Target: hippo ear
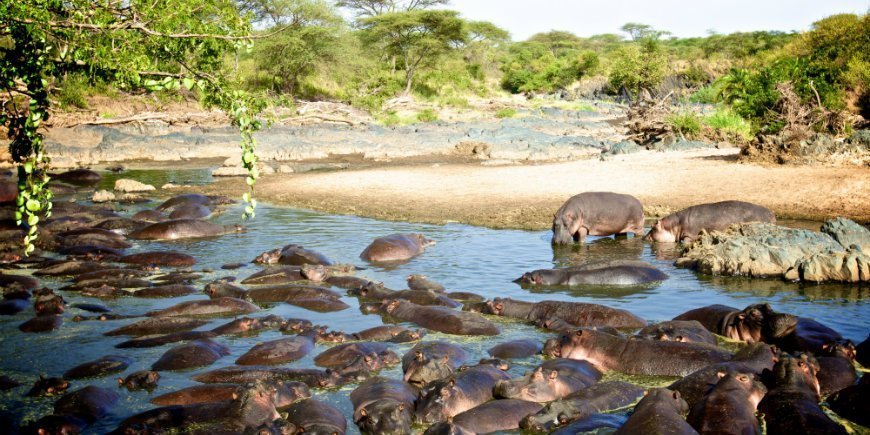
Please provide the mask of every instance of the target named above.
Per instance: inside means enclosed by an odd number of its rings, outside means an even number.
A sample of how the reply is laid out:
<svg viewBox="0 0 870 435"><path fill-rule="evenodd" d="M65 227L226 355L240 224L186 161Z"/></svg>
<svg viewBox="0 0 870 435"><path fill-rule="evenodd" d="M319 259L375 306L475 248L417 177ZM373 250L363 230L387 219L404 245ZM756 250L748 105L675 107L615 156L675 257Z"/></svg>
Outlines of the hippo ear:
<svg viewBox="0 0 870 435"><path fill-rule="evenodd" d="M422 362L424 358L422 351L416 350L414 354L414 358L417 362L418 361Z"/></svg>
<svg viewBox="0 0 870 435"><path fill-rule="evenodd" d="M556 370L552 370L549 375L549 380L554 380L558 377L558 373Z"/></svg>
<svg viewBox="0 0 870 435"><path fill-rule="evenodd" d="M398 408L400 412L405 410L405 405L404 403L400 403L398 407Z"/></svg>
<svg viewBox="0 0 870 435"><path fill-rule="evenodd" d="M676 336L674 339L674 341L680 342L684 342L686 341L684 337L682 336Z"/></svg>
<svg viewBox="0 0 870 435"><path fill-rule="evenodd" d="M726 372L722 371L718 371L716 374L719 379L724 378L727 374Z"/></svg>
<svg viewBox="0 0 870 435"><path fill-rule="evenodd" d="M456 383L455 378L450 378L448 382L449 386L452 388L454 388Z"/></svg>
<svg viewBox="0 0 870 435"><path fill-rule="evenodd" d="M496 302L494 305L496 310L499 312L501 312L504 308L504 304L501 302Z"/></svg>
<svg viewBox="0 0 870 435"><path fill-rule="evenodd" d="M449 355L444 355L443 359L442 357L442 361L445 365L446 364L448 363L450 359Z"/></svg>
<svg viewBox="0 0 870 435"><path fill-rule="evenodd" d="M46 391L47 393L52 394L55 392L55 388L53 387L48 387Z"/></svg>
<svg viewBox="0 0 870 435"><path fill-rule="evenodd" d="M361 408L359 411L360 416L365 417L367 416L367 410L366 412L365 408Z"/></svg>
<svg viewBox="0 0 870 435"><path fill-rule="evenodd" d="M231 396L233 401L238 399L238 394L235 392L233 392Z"/></svg>
<svg viewBox="0 0 870 435"><path fill-rule="evenodd" d="M581 329L577 329L574 333L575 336L579 336L578 337L583 335L583 330Z"/></svg>
<svg viewBox="0 0 870 435"><path fill-rule="evenodd" d="M118 379L117 377L118 384L121 385L125 382L124 381L123 378L119 377Z"/></svg>
<svg viewBox="0 0 870 435"><path fill-rule="evenodd" d="M681 393L680 395L679 391L673 391L672 394L673 399L679 401L681 398Z"/></svg>

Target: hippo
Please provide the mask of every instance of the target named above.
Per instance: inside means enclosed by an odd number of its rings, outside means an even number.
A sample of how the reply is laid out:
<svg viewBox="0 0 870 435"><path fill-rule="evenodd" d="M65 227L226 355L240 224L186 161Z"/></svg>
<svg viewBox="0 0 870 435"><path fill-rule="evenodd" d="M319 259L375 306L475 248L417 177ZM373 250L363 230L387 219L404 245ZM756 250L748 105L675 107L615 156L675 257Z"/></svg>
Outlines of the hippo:
<svg viewBox="0 0 870 435"><path fill-rule="evenodd" d="M608 428L613 429L617 429L626 423L628 417L620 414L593 414L575 421L552 432L551 435L575 435L579 433L598 433L600 429Z"/></svg>
<svg viewBox="0 0 870 435"><path fill-rule="evenodd" d="M128 340L115 345L116 348L145 348L162 346L167 344L176 343L182 341L190 341L215 337L217 334L210 331L184 331L180 332L176 332L163 335L145 337Z"/></svg>
<svg viewBox="0 0 870 435"><path fill-rule="evenodd" d="M39 269L33 272L33 276L76 276L104 268L105 266L97 262L72 259L73 260L52 261L47 263L43 263ZM37 282L31 289L39 286L38 279L30 278ZM0 283L0 286L6 286L6 283Z"/></svg>
<svg viewBox="0 0 870 435"><path fill-rule="evenodd" d="M663 388L652 388L647 393L635 407L634 411L624 425L617 430L614 434L623 435L654 433L667 434L698 434L682 417L689 411L687 403L681 398L679 393Z"/></svg>
<svg viewBox="0 0 870 435"><path fill-rule="evenodd" d="M775 223L776 219L773 212L766 208L755 204L739 201L722 201L722 202L703 204L692 206L669 215L655 222L645 237L646 240L664 243L673 243L677 242L686 243L693 240L703 231L723 230L734 224L740 223L757 222Z"/></svg>
<svg viewBox="0 0 870 435"><path fill-rule="evenodd" d="M48 415L41 418L34 423L26 427L24 433L43 434L58 434L62 435L69 434L79 434L87 428L88 423L81 419L74 416L66 415ZM10 434L17 434L17 432L10 428Z"/></svg>
<svg viewBox="0 0 870 435"><path fill-rule="evenodd" d="M857 385L847 387L828 397L827 401L831 409L835 411L837 414L865 427L870 427L870 413L868 413L868 403L870 403L870 375L865 373L861 378Z"/></svg>
<svg viewBox="0 0 870 435"><path fill-rule="evenodd" d="M301 246L293 244L289 244L282 248L276 262L279 264L292 266L315 265L330 266L334 263L322 254L313 250L305 248Z"/></svg>
<svg viewBox="0 0 870 435"><path fill-rule="evenodd" d="M346 419L342 412L327 404L313 399L305 399L297 402L286 409L287 415L286 420L294 425L299 432L318 434L345 435L347 428Z"/></svg>
<svg viewBox="0 0 870 435"><path fill-rule="evenodd" d="M234 298L225 297L223 298L183 302L164 309L147 313L148 316L162 318L168 317L191 316L228 316L242 314L249 314L260 309L249 302Z"/></svg>
<svg viewBox="0 0 870 435"><path fill-rule="evenodd" d="M353 420L362 433L381 434L412 434L411 425L415 403L417 399L417 390L403 381L381 377L374 377L361 384L349 394L354 409Z"/></svg>
<svg viewBox="0 0 870 435"><path fill-rule="evenodd" d="M602 370L612 370L628 374L662 376L685 376L708 365L732 360L732 353L711 346L688 343L665 341L654 341L635 338L627 338L592 329L581 328L570 334L563 334L560 339L549 339L544 346L544 352L547 356L586 360Z"/></svg>
<svg viewBox="0 0 870 435"><path fill-rule="evenodd" d="M314 342L312 337L304 335L299 335L294 337L290 337L259 343L247 352L238 358L235 363L239 365L271 365L288 363L300 359L309 353L314 347Z"/></svg>
<svg viewBox="0 0 870 435"><path fill-rule="evenodd" d="M521 378L498 382L493 391L495 397L515 399L544 403L559 399L586 388L595 383L603 376L590 362L561 358L556 358L545 362Z"/></svg>
<svg viewBox="0 0 870 435"><path fill-rule="evenodd" d="M278 328L284 325L287 321L279 316L269 315L261 318L241 317L214 328L210 331L217 335L254 335L265 329Z"/></svg>
<svg viewBox="0 0 870 435"><path fill-rule="evenodd" d="M140 390L146 390L150 391L157 387L157 383L160 378L160 374L154 371L143 370L143 371L134 372L125 378L118 378L118 385L126 388L131 391Z"/></svg>
<svg viewBox="0 0 870 435"><path fill-rule="evenodd" d="M151 223L161 222L169 219L167 216L159 211L153 210L143 210L134 214L131 218L135 220Z"/></svg>
<svg viewBox="0 0 870 435"><path fill-rule="evenodd" d="M0 287L4 288L15 287L25 290L32 290L37 288L40 284L38 279L29 276L21 275L12 275L0 273Z"/></svg>
<svg viewBox="0 0 870 435"><path fill-rule="evenodd" d="M826 397L847 387L854 385L858 378L855 368L851 360L840 356L815 356L819 368L816 375L819 384L822 397Z"/></svg>
<svg viewBox="0 0 870 435"><path fill-rule="evenodd" d="M192 319L180 317L171 317L169 318L149 318L124 326L108 331L103 335L112 336L123 335L136 336L153 335L192 330L209 322L203 319Z"/></svg>
<svg viewBox="0 0 870 435"><path fill-rule="evenodd" d="M693 320L687 321L677 320L662 322L645 327L636 333L637 336L648 339L666 341L672 341L698 343L707 344L715 346L718 344L714 335L703 326L700 322Z"/></svg>
<svg viewBox="0 0 870 435"><path fill-rule="evenodd" d="M552 244L557 245L563 245L570 244L574 241L583 242L587 235L604 236L632 233L637 234L643 231L644 217L642 204L633 196L608 192L584 192L570 198L554 213L552 228L553 233Z"/></svg>
<svg viewBox="0 0 870 435"><path fill-rule="evenodd" d="M603 305L576 302L560 301L543 301L535 303L514 300L509 298L497 298L479 305L481 313L524 320L541 325L548 320L560 319L571 325L578 327L591 327L640 328L644 327L648 324L644 320L625 310L611 308Z"/></svg>
<svg viewBox="0 0 870 435"><path fill-rule="evenodd" d="M840 347L847 353L854 355L856 352L856 346L850 341L845 339L836 331L812 319L797 316L795 325L788 334L778 336L771 342L785 351L790 352L809 352L815 355L823 355L831 353L828 348ZM850 359L854 359L853 355Z"/></svg>
<svg viewBox="0 0 870 435"><path fill-rule="evenodd" d="M359 381L367 379L382 369L395 364L398 360L398 356L390 350L380 353L373 353L352 355L347 362L343 362L339 367L327 369L344 380L351 381Z"/></svg>
<svg viewBox="0 0 870 435"><path fill-rule="evenodd" d="M206 206L212 206L212 199L207 196L199 194L182 194L171 198L165 201L156 207L156 210L166 212L164 211L169 211L181 206L193 204L198 204Z"/></svg>
<svg viewBox="0 0 870 435"><path fill-rule="evenodd" d="M539 341L527 339L523 339L521 340L516 340L499 344L487 350L487 352L490 356L503 359L526 358L540 353L542 349L542 345Z"/></svg>
<svg viewBox="0 0 870 435"><path fill-rule="evenodd" d="M113 434L140 433L144 428L148 433L157 432L171 432L186 433L195 427L197 433L206 433L215 431L219 433L242 433L272 422L280 417L275 406L275 388L263 382L256 382L246 387L241 388L233 400L216 402L169 406L149 410L130 417L121 422Z"/></svg>
<svg viewBox="0 0 870 435"><path fill-rule="evenodd" d="M18 328L21 332L51 332L60 327L63 323L63 319L59 316L51 315L53 316L37 316L19 325Z"/></svg>
<svg viewBox="0 0 870 435"><path fill-rule="evenodd" d="M493 399L493 388L497 382L509 380L510 376L506 372L488 364L482 364L463 369L454 375L447 378L430 382L421 390L415 413L416 421L424 424L433 423L446 420Z"/></svg>
<svg viewBox="0 0 870 435"><path fill-rule="evenodd" d="M4 391L12 389L17 387L21 385L21 383L5 375L0 375L0 391Z"/></svg>
<svg viewBox="0 0 870 435"><path fill-rule="evenodd" d="M377 238L370 244L366 247L360 255L360 258L371 263L396 263L406 261L418 255L422 254L426 247L430 246L436 243L421 234L394 234Z"/></svg>
<svg viewBox="0 0 870 435"><path fill-rule="evenodd" d="M119 289L134 289L153 286L152 282L142 279L120 275L118 276L95 279L83 280L67 286L61 287L61 290L72 291L81 290L87 288L93 288L100 287L105 285Z"/></svg>
<svg viewBox="0 0 870 435"><path fill-rule="evenodd" d="M208 295L212 299L224 297L231 297L245 300L249 299L248 294L248 290L238 286L221 281L217 281L207 284L204 288L204 293Z"/></svg>
<svg viewBox="0 0 870 435"><path fill-rule="evenodd" d="M542 404L515 399L504 399L490 401L456 415L451 423L469 432L480 434L518 429L520 421L527 415L536 413L542 409Z"/></svg>
<svg viewBox="0 0 870 435"><path fill-rule="evenodd" d="M100 304L88 303L74 303L69 306L84 311L95 313L107 313L112 312L110 308Z"/></svg>
<svg viewBox="0 0 870 435"><path fill-rule="evenodd" d="M241 386L234 384L208 384L206 385L196 385L151 398L150 403L161 406L182 405L227 401L233 400L238 394Z"/></svg>
<svg viewBox="0 0 870 435"><path fill-rule="evenodd" d="M338 345L322 352L314 358L314 363L318 366L330 368L337 368L343 366L350 360L360 355L367 355L374 354L385 358L389 363L393 364L398 362L398 357L389 349L388 345L381 342L356 342Z"/></svg>
<svg viewBox="0 0 870 435"><path fill-rule="evenodd" d="M208 221L197 219L173 219L152 224L128 234L130 238L138 240L172 240L207 237L211 237L240 232L244 229L240 225L225 226L212 223Z"/></svg>
<svg viewBox="0 0 870 435"><path fill-rule="evenodd" d="M196 264L196 259L188 254L172 251L153 251L127 255L116 260L121 263L148 266L186 267Z"/></svg>
<svg viewBox="0 0 870 435"><path fill-rule="evenodd" d="M407 284L409 289L414 290L426 290L441 293L445 292L446 290L444 286L436 282L429 280L427 276L419 274L412 274L407 277Z"/></svg>
<svg viewBox="0 0 870 435"><path fill-rule="evenodd" d="M396 325L382 325L376 327L370 328L351 334L352 339L359 340L384 341L388 341L400 336L414 333L418 333L418 338L426 333L420 330L412 330L402 326Z"/></svg>
<svg viewBox="0 0 870 435"><path fill-rule="evenodd" d="M199 204L187 204L176 207L169 215L169 220L182 219L198 219L205 218L212 214L212 210L206 206Z"/></svg>
<svg viewBox="0 0 870 435"><path fill-rule="evenodd" d="M286 284L282 285L266 286L254 288L248 291L247 295L250 300L257 303L265 303L288 302L293 300L306 299L326 298L331 299L338 299L340 294L332 290L319 286L295 284Z"/></svg>
<svg viewBox="0 0 870 435"><path fill-rule="evenodd" d="M132 293L132 296L136 297L151 298L170 298L183 296L195 293L196 289L193 287L188 285L174 284L163 285L140 289Z"/></svg>
<svg viewBox="0 0 870 435"><path fill-rule="evenodd" d="M773 379L768 392L758 405L758 410L764 414L767 433L771 435L802 433L847 434L846 430L827 416L819 405L820 395L818 384L815 375L815 369L806 358L796 358L783 353L772 372Z"/></svg>
<svg viewBox="0 0 870 435"><path fill-rule="evenodd" d="M230 349L226 346L206 338L204 338L174 347L165 352L151 367L154 371L175 370L181 370L210 365L222 357L230 354Z"/></svg>
<svg viewBox="0 0 870 435"><path fill-rule="evenodd" d="M122 250L134 246L125 240L123 236L112 231L96 228L83 228L65 232L58 235L62 238L61 243L64 248L79 246L93 245Z"/></svg>
<svg viewBox="0 0 870 435"><path fill-rule="evenodd" d="M402 357L402 368L405 381L416 386L422 386L432 381L445 378L453 373L457 367L463 364L467 358L466 352L459 346L443 341L420 342Z"/></svg>
<svg viewBox="0 0 870 435"><path fill-rule="evenodd" d="M133 361L131 358L120 355L107 355L96 360L84 363L76 366L68 370L64 373L64 378L71 379L79 379L105 376L111 374L124 371Z"/></svg>
<svg viewBox="0 0 870 435"><path fill-rule="evenodd" d="M272 266L255 273L241 281L241 284L250 285L263 285L286 284L306 280L302 275L301 266Z"/></svg>
<svg viewBox="0 0 870 435"><path fill-rule="evenodd" d="M18 313L26 309L30 305L27 300L23 299L8 299L6 300L0 301L0 315L13 315Z"/></svg>
<svg viewBox="0 0 870 435"><path fill-rule="evenodd" d="M73 279L73 282L78 283L91 281L92 282L96 282L110 278L114 278L118 279L123 278L141 278L149 276L150 272L146 270L125 268L105 267L100 269L76 275Z"/></svg>
<svg viewBox="0 0 870 435"><path fill-rule="evenodd" d="M351 276L328 276L325 280L325 282L332 286L348 290L355 289L359 288L367 284L369 280L363 278Z"/></svg>
<svg viewBox="0 0 870 435"><path fill-rule="evenodd" d="M754 433L761 433L755 413L757 406L768 390L761 382L756 380L754 374L748 373L718 373L721 378L697 404L691 408L686 421L699 433L731 433L735 434Z"/></svg>
<svg viewBox="0 0 870 435"><path fill-rule="evenodd" d="M69 382L62 378L55 377L49 378L40 375L39 379L35 382L33 387L24 395L28 397L34 397L51 396L64 393L69 388Z"/></svg>
<svg viewBox="0 0 870 435"><path fill-rule="evenodd" d="M856 359L862 366L866 367L870 367L870 335L867 336L869 337L856 346Z"/></svg>
<svg viewBox="0 0 870 435"><path fill-rule="evenodd" d="M742 310L722 305L713 305L692 310L677 316L673 320L695 320L699 322L710 331L732 340L738 340L752 343L761 341L773 344L793 331L797 323L797 317L789 314L775 312L769 304L752 304Z"/></svg>
<svg viewBox="0 0 870 435"><path fill-rule="evenodd" d="M442 306L423 306L399 299L384 301L380 308L380 312L387 316L404 321L413 322L425 328L453 335L497 335L501 332L493 323L478 314L453 310Z"/></svg>
<svg viewBox="0 0 870 435"><path fill-rule="evenodd" d="M334 372L315 369L301 369L265 366L229 366L196 375L192 379L197 382L213 384L218 383L247 383L259 380L266 382L282 380L289 381L300 381L312 388L327 388L342 385L348 381Z"/></svg>
<svg viewBox="0 0 870 435"><path fill-rule="evenodd" d="M87 386L77 390L66 394L59 399L54 406L54 415L68 415L73 416L91 424L108 414L109 412L119 400L119 395L114 391L104 388L93 386Z"/></svg>
<svg viewBox="0 0 870 435"><path fill-rule="evenodd" d="M102 178L101 174L89 169L74 169L58 174L53 174L51 178L57 180L72 184L81 185L92 185L98 183Z"/></svg>
<svg viewBox="0 0 870 435"><path fill-rule="evenodd" d="M330 312L341 311L350 308L350 306L338 299L324 297L313 297L311 298L306 298L292 299L285 301L286 303L312 311L325 313Z"/></svg>
<svg viewBox="0 0 870 435"><path fill-rule="evenodd" d="M650 264L642 261L628 261L618 260L592 263L579 266L553 269L540 269L525 273L519 278L513 281L522 285L541 286L570 286L593 285L604 285L627 286L644 284L666 280L669 276Z"/></svg>
<svg viewBox="0 0 870 435"><path fill-rule="evenodd" d="M539 412L527 416L520 421L520 427L528 431L537 432L549 432L562 425L589 417L595 414L623 408L633 403L643 396L644 390L637 386L622 381L612 381L595 384L548 404Z"/></svg>

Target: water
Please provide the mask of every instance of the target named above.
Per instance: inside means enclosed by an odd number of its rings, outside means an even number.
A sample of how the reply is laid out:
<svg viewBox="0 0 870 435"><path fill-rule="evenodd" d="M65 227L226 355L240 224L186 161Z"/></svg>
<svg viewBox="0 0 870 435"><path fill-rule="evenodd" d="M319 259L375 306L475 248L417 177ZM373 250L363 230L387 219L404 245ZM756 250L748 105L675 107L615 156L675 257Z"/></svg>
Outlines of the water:
<svg viewBox="0 0 870 435"><path fill-rule="evenodd" d="M391 222L262 205L245 233L183 242L138 242L128 253L166 248L192 254L200 260L193 270L206 272L197 287L216 278L232 275L241 279L261 269L252 263L232 272L219 269L222 264L249 261L264 251L293 242L318 251L335 261L369 267L359 260L358 255L374 237L400 232L420 232L438 242L422 255L393 269L371 267L356 273L396 289L404 288L407 274L422 273L453 291L475 292L488 298L505 297L533 301L558 299L597 303L628 310L650 321L666 320L693 308L716 303L740 307L762 302L769 303L777 310L817 319L857 342L863 341L868 332L870 290L865 286L796 284L779 281L701 276L672 265L676 252L674 248L656 248L638 238L615 239L591 237L585 245L555 250L549 244L549 231L494 230L457 224L433 225ZM123 375L148 368L169 346L146 349L117 349L112 347L128 337L104 337L101 333L133 321L71 322L70 317L84 312L69 308L62 329L48 334L22 334L16 326L31 316L30 311L14 316L0 316L0 372L23 382L23 386L0 394L0 407L33 420L52 411L52 399L28 399L21 397L40 373L57 377L72 366L109 354L124 354L136 359ZM665 271L671 278L659 284L629 288L595 287L554 291L526 290L511 281L526 271L604 259L641 259ZM257 343L282 336L273 330L254 337L219 337L233 352L210 367L182 372L164 372L155 392L117 390L122 399L110 415L88 429L88 433L102 433L112 429L127 415L151 408L150 397L195 384L189 379L196 374L232 364L234 360ZM257 313L306 318L316 323L329 325L332 329L352 332L382 324L380 316L360 314L356 299L344 297L352 309L323 315L285 304ZM459 338L430 333L429 339L445 338L460 342L471 352L471 362L486 355L486 350L497 342L526 337L544 340L550 335L525 324L496 319L504 332L500 337ZM202 295L160 300L128 298L102 301L64 292L67 302L100 302L123 314L141 314L186 300L201 299ZM330 402L350 417L352 410L348 395L355 385L332 391L315 391L315 397ZM181 170L173 174L149 175L149 180L208 182L202 175ZM72 382L71 391L88 384L117 388L116 376ZM214 220L224 224L238 223L242 209L235 205ZM515 377L541 361L539 357L517 362L511 371ZM314 356L327 347L320 344L309 356L288 366L311 367ZM385 376L402 376L398 367L381 372ZM216 319L201 329L210 329L231 319ZM64 282L47 279L42 281L52 288L60 287ZM402 355L411 345L395 345L396 354ZM357 429L348 419L349 433ZM650 385L664 382L640 379Z"/></svg>

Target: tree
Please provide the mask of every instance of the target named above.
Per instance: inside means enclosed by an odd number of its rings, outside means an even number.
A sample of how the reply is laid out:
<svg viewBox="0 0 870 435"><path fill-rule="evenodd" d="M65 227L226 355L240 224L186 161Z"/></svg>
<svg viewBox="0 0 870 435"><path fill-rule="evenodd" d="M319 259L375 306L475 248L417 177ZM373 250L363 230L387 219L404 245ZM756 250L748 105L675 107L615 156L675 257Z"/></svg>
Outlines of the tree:
<svg viewBox="0 0 870 435"><path fill-rule="evenodd" d="M335 3L339 7L343 7L354 11L358 17L371 17L394 12L422 10L431 8L435 6L446 5L450 0L340 0Z"/></svg>
<svg viewBox="0 0 870 435"><path fill-rule="evenodd" d="M48 118L54 81L66 70L83 65L93 71L99 71L122 88L171 89L196 88L202 93L204 104L217 106L227 112L242 134L243 161L250 172L247 182L252 187L257 177L255 147L252 133L261 126L254 116L263 108L262 102L236 89L223 67L224 55L250 43L250 21L240 14L236 4L229 0L164 0L159 3L115 0L95 2L90 0L0 0L0 84L3 88L3 110L0 120L11 140L10 151L18 169L18 223L29 227L25 239L25 254L33 252L40 217L51 215L51 192L47 189L49 160L43 147L40 128ZM246 209L246 216L253 216L252 188L244 197L251 203Z"/></svg>
<svg viewBox="0 0 870 435"><path fill-rule="evenodd" d="M649 38L658 39L666 35L670 35L671 33L667 31L662 31L656 30L651 26L646 24L629 22L623 25L620 30L629 34L633 41L638 41Z"/></svg>
<svg viewBox="0 0 870 435"><path fill-rule="evenodd" d="M363 40L371 46L378 46L388 55L402 60L405 73L405 95L410 94L415 74L421 66L436 63L440 56L454 49L467 41L466 27L456 11L434 10L415 10L403 12L395 12L364 18L360 22Z"/></svg>
<svg viewBox="0 0 870 435"><path fill-rule="evenodd" d="M618 90L623 88L632 93L636 94L643 90L651 90L660 84L664 78L667 64L667 58L659 43L653 39L645 39L639 44L633 44L627 45L614 52L612 59L611 72L609 78L610 85Z"/></svg>

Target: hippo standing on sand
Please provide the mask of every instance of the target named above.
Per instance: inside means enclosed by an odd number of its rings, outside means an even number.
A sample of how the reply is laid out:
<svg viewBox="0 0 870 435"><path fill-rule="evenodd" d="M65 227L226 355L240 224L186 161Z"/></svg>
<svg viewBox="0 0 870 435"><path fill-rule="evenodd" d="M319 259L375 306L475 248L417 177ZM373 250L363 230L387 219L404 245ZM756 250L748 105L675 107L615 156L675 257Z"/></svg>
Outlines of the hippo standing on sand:
<svg viewBox="0 0 870 435"><path fill-rule="evenodd" d="M587 235L604 236L629 233L639 233L643 230L644 218L642 204L633 196L608 192L585 192L572 197L558 209L554 216L552 229L553 231L552 244L569 244L573 241L582 242Z"/></svg>
<svg viewBox="0 0 870 435"><path fill-rule="evenodd" d="M427 238L421 234L394 234L388 236L376 238L370 245L368 245L360 255L360 258L366 261L378 263L381 262L396 262L408 260L422 253L427 246L435 245L434 241Z"/></svg>
<svg viewBox="0 0 870 435"><path fill-rule="evenodd" d="M644 238L648 240L665 243L690 242L702 231L723 230L736 223L757 222L767 222L774 223L776 220L773 212L766 208L755 204L739 201L724 201L715 203L695 205L669 215L657 221Z"/></svg>

